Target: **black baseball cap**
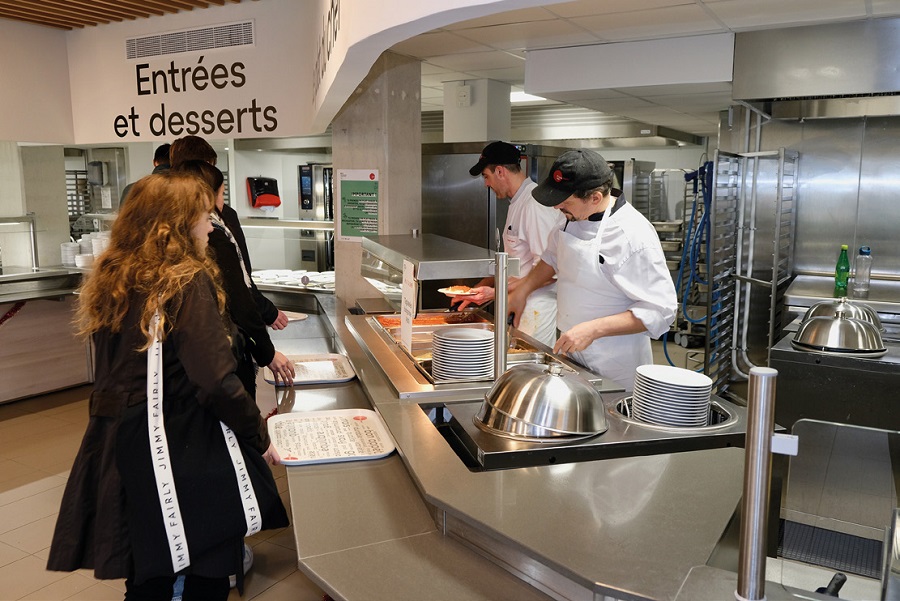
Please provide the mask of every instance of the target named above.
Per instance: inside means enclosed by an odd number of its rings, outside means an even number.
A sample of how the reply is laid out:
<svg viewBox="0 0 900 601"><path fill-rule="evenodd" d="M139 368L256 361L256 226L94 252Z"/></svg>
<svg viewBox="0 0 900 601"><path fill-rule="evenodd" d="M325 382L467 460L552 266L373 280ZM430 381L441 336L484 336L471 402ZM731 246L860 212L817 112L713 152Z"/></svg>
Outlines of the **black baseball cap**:
<svg viewBox="0 0 900 601"><path fill-rule="evenodd" d="M471 176L476 176L481 175L485 167L489 165L506 165L519 164L521 155L520 150L514 145L501 141L497 141L489 144L484 148L477 163L469 171Z"/></svg>
<svg viewBox="0 0 900 601"><path fill-rule="evenodd" d="M613 173L607 162L599 153L586 149L568 151L559 156L550 169L548 176L532 191L533 197L542 205L553 207L564 201L575 192L595 189L603 185L614 181Z"/></svg>

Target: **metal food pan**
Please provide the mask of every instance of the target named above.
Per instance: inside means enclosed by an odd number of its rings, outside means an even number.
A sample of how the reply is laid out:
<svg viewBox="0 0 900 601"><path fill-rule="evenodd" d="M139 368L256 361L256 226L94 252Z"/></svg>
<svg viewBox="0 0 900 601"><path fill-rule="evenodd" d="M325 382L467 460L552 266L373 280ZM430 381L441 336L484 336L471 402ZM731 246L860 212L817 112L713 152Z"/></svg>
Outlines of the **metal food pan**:
<svg viewBox="0 0 900 601"><path fill-rule="evenodd" d="M652 223L657 232L676 232L680 231L683 225L683 221L675 221L653 222Z"/></svg>

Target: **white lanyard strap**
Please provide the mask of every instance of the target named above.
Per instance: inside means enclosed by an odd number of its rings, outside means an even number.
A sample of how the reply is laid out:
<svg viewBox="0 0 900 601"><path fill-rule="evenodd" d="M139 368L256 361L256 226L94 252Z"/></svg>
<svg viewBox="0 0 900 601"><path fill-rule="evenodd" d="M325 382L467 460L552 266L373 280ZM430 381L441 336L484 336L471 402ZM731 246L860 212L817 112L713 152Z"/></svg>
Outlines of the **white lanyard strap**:
<svg viewBox="0 0 900 601"><path fill-rule="evenodd" d="M247 527L246 537L261 531L262 519L256 495L240 450L237 438L231 429L221 422L220 423L227 447L231 456L235 471Z"/></svg>
<svg viewBox="0 0 900 601"><path fill-rule="evenodd" d="M154 341L148 350L147 371L147 409L149 438L153 465L160 505L174 572L179 572L190 565L190 560L183 522L175 488L169 451L163 420L163 374L162 345L157 335L159 316L158 312L153 318L150 326Z"/></svg>
<svg viewBox="0 0 900 601"><path fill-rule="evenodd" d="M156 335L160 316L157 312L150 325L154 340L148 351L147 377L147 394L148 428L155 479L174 571L178 572L191 565L181 512L173 480L171 462L163 418L163 373L162 344ZM220 421L227 449L231 457L247 527L246 537L261 531L262 518L257 498L236 436L230 428Z"/></svg>

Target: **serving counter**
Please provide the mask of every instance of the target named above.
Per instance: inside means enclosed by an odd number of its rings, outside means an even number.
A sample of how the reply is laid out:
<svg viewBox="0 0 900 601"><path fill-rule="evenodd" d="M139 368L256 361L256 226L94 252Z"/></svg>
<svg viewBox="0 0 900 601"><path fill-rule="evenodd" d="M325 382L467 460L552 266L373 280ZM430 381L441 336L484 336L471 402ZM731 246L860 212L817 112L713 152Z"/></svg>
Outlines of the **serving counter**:
<svg viewBox="0 0 900 601"><path fill-rule="evenodd" d="M60 267L53 268L4 266L0 270L0 403L6 402L92 381L92 357L90 344L74 335L72 324L75 305L74 294L81 281L81 274L78 270Z"/></svg>
<svg viewBox="0 0 900 601"><path fill-rule="evenodd" d="M343 350L353 365L359 379L343 385L296 388L290 395L290 408L285 405L286 392L278 390L280 411L362 407L376 409L394 439L398 453L382 460L286 467L300 569L335 599L360 600L482 599L686 600L721 600L733 595L737 575L722 557L736 556L735 548L726 548L742 486L743 450L734 447L487 471L469 469L437 430L426 409L434 400L401 399L378 364L346 327L347 311L338 298L319 297L330 305L320 317L335 334L314 343L300 340L288 350L289 328L275 344L281 351ZM470 391L450 391L439 400L449 405L477 400ZM783 586L772 584L767 591L770 600L795 598ZM812 593L806 599L823 598Z"/></svg>

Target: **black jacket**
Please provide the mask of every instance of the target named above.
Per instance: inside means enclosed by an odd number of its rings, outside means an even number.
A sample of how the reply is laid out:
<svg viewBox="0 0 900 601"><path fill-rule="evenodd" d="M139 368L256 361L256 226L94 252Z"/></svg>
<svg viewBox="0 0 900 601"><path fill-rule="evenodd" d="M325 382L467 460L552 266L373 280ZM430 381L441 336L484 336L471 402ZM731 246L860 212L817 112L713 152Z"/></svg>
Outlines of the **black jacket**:
<svg viewBox="0 0 900 601"><path fill-rule="evenodd" d="M273 361L275 349L265 326L276 318L277 311L272 304L275 314L268 323L263 316L253 293L255 286L247 288L237 251L234 245L223 231L215 227L209 236L209 252L216 262L222 274L223 285L227 298L228 310L233 321L244 336L247 348L258 365L267 366ZM237 234L226 220L226 224L240 244ZM244 244L241 251L246 265L248 263ZM257 296L263 297L257 290ZM266 298L266 303L271 304Z"/></svg>
<svg viewBox="0 0 900 601"><path fill-rule="evenodd" d="M96 352L96 379L89 407L90 419L68 480L50 549L48 564L50 570L70 571L90 567L98 579L126 578L133 568L134 535L155 515L160 515L159 499L152 494L127 497L121 466L137 460L135 448L149 467L150 447L147 432L147 353L134 350L145 340L139 324L141 300L133 295L131 307L118 334L100 330L94 337ZM176 427L182 417L207 412L214 425L218 419L230 427L241 440L260 453L255 459L258 463L269 444L265 420L233 371L237 364L225 326L216 308L214 287L208 277L200 275L186 287L180 309L171 317L174 328L163 344L163 393L166 422ZM210 576L227 575L240 569L240 552L243 536L239 534L220 549L192 556L192 572ZM185 501L198 498L205 508L205 516L185 515L191 526L216 528L219 506L208 489L195 490L184 490ZM200 431L173 429L170 433L169 447L176 458L185 449L205 449L208 443ZM204 483L204 466L183 478L185 483ZM144 576L164 576L172 563ZM274 486L274 481L261 483L261 490ZM149 566L138 566L139 571L147 571ZM148 486L153 477L147 472Z"/></svg>
<svg viewBox="0 0 900 601"><path fill-rule="evenodd" d="M239 218L236 211L226 204L220 213L225 223L234 236L239 245L245 266L248 274L252 274L252 267L250 262L250 258L245 236L242 230ZM251 292L260 314L265 324L269 325L274 322L278 314L278 308L258 290L255 284L251 282ZM266 366L269 363L259 363Z"/></svg>

